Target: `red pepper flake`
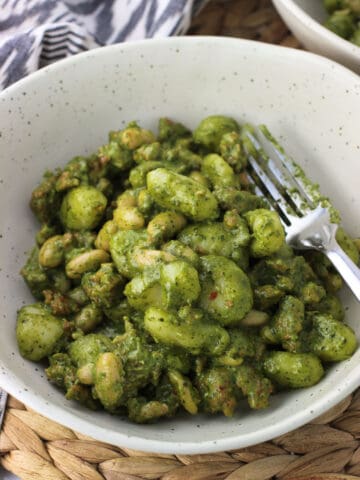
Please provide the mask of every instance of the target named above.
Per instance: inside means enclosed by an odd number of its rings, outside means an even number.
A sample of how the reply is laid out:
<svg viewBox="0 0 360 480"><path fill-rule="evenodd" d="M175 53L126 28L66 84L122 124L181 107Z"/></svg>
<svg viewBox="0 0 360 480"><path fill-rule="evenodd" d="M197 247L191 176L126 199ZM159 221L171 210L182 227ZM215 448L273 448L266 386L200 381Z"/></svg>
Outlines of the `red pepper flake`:
<svg viewBox="0 0 360 480"><path fill-rule="evenodd" d="M212 291L209 296L210 301L211 300L215 300L217 298L218 294L218 292L214 291Z"/></svg>

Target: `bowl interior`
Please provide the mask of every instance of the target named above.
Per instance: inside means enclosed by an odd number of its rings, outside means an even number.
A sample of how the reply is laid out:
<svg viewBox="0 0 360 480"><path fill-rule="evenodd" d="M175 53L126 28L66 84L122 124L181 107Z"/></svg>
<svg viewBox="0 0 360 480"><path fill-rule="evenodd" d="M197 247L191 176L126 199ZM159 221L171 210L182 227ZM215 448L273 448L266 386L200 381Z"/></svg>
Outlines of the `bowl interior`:
<svg viewBox="0 0 360 480"><path fill-rule="evenodd" d="M293 2L311 17L322 25L326 18L327 18L327 14L323 4L322 0L312 1L314 0L293 0Z"/></svg>
<svg viewBox="0 0 360 480"><path fill-rule="evenodd" d="M287 149L306 169L311 178L319 182L342 213L344 225L352 235L360 235L360 200L357 189L360 174L358 126L360 122L360 79L342 67L314 55L279 47L232 39L196 37L148 41L104 48L83 54L43 69L0 94L0 149L1 153L0 204L0 283L2 287L2 333L0 337L0 385L34 409L81 432L107 442L148 451L186 453L218 451L259 443L305 423L337 402L358 385L360 377L360 351L349 360L331 368L322 382L314 388L274 396L269 410L252 412L245 407L233 418L196 416L164 421L156 425L142 426L131 424L125 419L101 413L90 412L64 399L63 395L46 381L41 366L23 360L18 353L15 336L16 311L21 305L33 301L19 274L38 227L28 207L29 195L45 170L60 166L73 156L92 152L107 139L107 132L135 119L146 127L156 129L157 119L162 116L178 119L193 128L202 117L215 113L234 116L241 122L266 123ZM348 292L343 291L348 320L360 338L359 306Z"/></svg>

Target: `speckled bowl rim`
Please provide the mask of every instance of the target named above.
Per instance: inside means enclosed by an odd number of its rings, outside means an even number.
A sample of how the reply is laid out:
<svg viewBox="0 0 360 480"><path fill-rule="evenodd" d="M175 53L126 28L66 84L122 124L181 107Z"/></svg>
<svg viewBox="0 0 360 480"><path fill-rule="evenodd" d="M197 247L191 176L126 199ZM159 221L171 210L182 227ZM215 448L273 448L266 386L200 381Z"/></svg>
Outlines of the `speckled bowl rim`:
<svg viewBox="0 0 360 480"><path fill-rule="evenodd" d="M176 454L200 454L231 450L264 442L295 429L311 421L335 405L356 389L360 384L360 363L344 376L342 384L335 388L324 397L314 401L310 408L302 409L272 426L248 433L236 435L231 438L220 439L216 442L204 439L201 443L197 442L171 442L148 439L123 433L115 432L76 417L76 411L70 413L58 406L50 404L46 399L35 396L31 391L19 390L21 385L18 379L9 374L0 375L0 386L16 398L35 411L70 428L92 437L97 440L114 445L150 452ZM35 81L46 75L48 71L61 71L64 66L74 65L89 56L95 57L101 56L103 51L136 50L151 42L156 46L171 41L175 46L184 43L195 43L200 40L227 44L241 47L242 44L266 51L271 55L275 54L282 58L296 57L301 61L302 57L317 62L334 75L339 68L343 74L351 76L358 80L358 76L353 72L335 62L316 54L300 50L248 40L225 37L215 37L197 36L195 37L181 37L145 40L94 49L60 61L37 71L1 92L0 97L11 96L14 92L24 90ZM2 363L0 357L0 368Z"/></svg>
<svg viewBox="0 0 360 480"><path fill-rule="evenodd" d="M357 58L360 62L360 47L344 39L322 25L306 12L292 0L272 0L276 8L280 5L294 16L298 22L305 26L316 34L322 37L332 45L340 47L355 59Z"/></svg>

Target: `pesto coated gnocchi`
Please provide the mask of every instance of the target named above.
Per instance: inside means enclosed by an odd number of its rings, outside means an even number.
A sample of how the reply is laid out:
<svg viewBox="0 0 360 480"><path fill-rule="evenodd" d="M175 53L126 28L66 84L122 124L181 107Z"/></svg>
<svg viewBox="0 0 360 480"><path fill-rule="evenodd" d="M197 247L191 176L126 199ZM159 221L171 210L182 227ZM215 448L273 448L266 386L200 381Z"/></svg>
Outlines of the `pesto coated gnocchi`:
<svg viewBox="0 0 360 480"><path fill-rule="evenodd" d="M342 285L341 278L325 257L315 251L300 255L286 245L284 231L277 213L268 209L263 199L255 195L246 175L245 132L250 126L240 126L234 118L215 115L203 119L193 132L180 123L162 117L156 134L132 122L123 130L110 132L109 141L89 157L74 157L61 169L46 173L32 194L30 206L40 224L34 246L21 272L36 302L19 309L16 330L19 352L28 360L46 362L46 374L50 382L64 391L67 399L77 401L93 409L104 409L115 414L125 414L134 422L147 423L185 411L192 415L199 413L233 415L243 398L252 409L267 408L271 394L280 390L309 387L320 381L328 364L348 359L358 346L354 333L344 322L344 310L336 294ZM343 230L339 230L339 242L358 262L358 249Z"/></svg>

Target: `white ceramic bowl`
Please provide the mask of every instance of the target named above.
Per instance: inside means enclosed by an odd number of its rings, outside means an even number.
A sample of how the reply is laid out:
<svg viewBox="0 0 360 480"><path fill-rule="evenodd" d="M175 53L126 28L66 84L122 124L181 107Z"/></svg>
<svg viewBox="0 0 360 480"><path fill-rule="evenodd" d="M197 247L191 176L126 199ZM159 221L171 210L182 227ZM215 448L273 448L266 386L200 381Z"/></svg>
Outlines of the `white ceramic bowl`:
<svg viewBox="0 0 360 480"><path fill-rule="evenodd" d="M320 384L312 388L274 396L269 410L251 411L244 407L234 418L196 416L164 421L154 425L141 426L102 412L94 413L66 400L60 392L48 383L39 365L23 360L18 353L15 336L16 310L32 299L19 273L25 259L25 253L32 245L37 226L28 207L29 195L45 170L60 166L75 154L88 154L106 141L107 132L135 119L146 127L155 128L159 116L168 116L184 122L193 128L202 117L215 113L234 116L240 121L265 122L290 152L323 187L343 214L344 224L352 235L360 235L360 197L358 193L360 140L358 127L360 123L360 79L345 68L310 53L236 39L195 37L148 41L104 48L82 54L39 71L0 94L0 216L1 220L0 243L1 326L0 345L0 385L35 410L74 429L103 441L145 451L180 453L199 453L227 450L262 442L304 424L334 405L360 384L360 350L349 360L332 367ZM359 305L346 290L343 296L347 309L347 318L360 338Z"/></svg>
<svg viewBox="0 0 360 480"><path fill-rule="evenodd" d="M327 16L322 0L273 0L274 5L285 22L293 33L304 46L310 51L323 55L344 65L360 74L360 47L355 45L335 34L322 25Z"/></svg>

